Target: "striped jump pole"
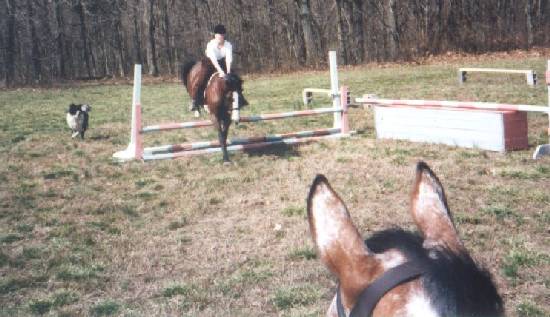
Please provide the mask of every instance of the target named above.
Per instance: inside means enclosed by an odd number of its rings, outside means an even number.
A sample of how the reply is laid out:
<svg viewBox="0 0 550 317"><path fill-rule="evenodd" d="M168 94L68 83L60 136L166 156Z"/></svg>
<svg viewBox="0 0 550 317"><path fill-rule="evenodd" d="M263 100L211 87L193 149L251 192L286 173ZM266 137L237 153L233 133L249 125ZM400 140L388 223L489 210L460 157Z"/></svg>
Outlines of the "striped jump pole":
<svg viewBox="0 0 550 317"><path fill-rule="evenodd" d="M545 74L548 93L548 106L528 105L519 105L498 103L486 102L471 102L451 101L429 100L411 100L389 99L383 99L373 98L369 95L365 95L361 98L356 98L355 102L368 105L395 106L409 106L416 107L457 108L462 109L485 110L508 111L537 112L546 113L549 117L549 125L548 130L549 140L549 144L538 145L533 155L533 159L537 159L545 155L550 155L550 60L548 60L547 70Z"/></svg>
<svg viewBox="0 0 550 317"><path fill-rule="evenodd" d="M263 114L250 116L240 117L238 122L255 122L281 119L299 117L310 116L328 113L342 112L342 108L319 108L316 109L269 114ZM142 128L141 132L146 133L177 129L194 128L203 127L212 125L211 120L206 120L202 121L189 122L177 123L168 123L157 125L147 126Z"/></svg>
<svg viewBox="0 0 550 317"><path fill-rule="evenodd" d="M336 52L330 51L329 56L331 79L331 87L330 94L333 102L331 107L289 112L254 115L235 118L237 122L255 122L334 113L334 122L332 128L287 133L254 137L236 138L229 140L227 150L231 151L255 149L273 145L302 143L319 140L325 138L338 138L350 135L348 115L349 91L347 87L342 87L338 91L338 82L336 58ZM141 82L141 65L135 65L132 110L131 132L130 141L127 149L115 153L113 157L119 161L127 161L137 159L147 160L166 159L194 155L212 153L221 151L218 141L207 141L143 148L143 134L147 133L179 129L195 128L211 126L212 122L207 120L177 123L166 123L142 127L140 96Z"/></svg>
<svg viewBox="0 0 550 317"><path fill-rule="evenodd" d="M329 138L340 138L345 136L339 133L321 136L298 138L288 138L274 141L260 142L245 144L227 145L227 151L239 151L254 150L266 147L280 145L292 145L317 141ZM172 159L182 157L222 152L220 147L214 147L212 148L208 148L191 151L183 151L172 153L166 153L154 154L144 153L142 158L144 161L164 159Z"/></svg>
<svg viewBox="0 0 550 317"><path fill-rule="evenodd" d="M330 128L326 129L321 129L309 131L304 131L270 135L262 136L234 138L227 141L227 145L241 145L262 142L268 142L281 141L287 138L304 138L336 134L340 133L340 129ZM219 141L203 141L179 144L144 148L144 154L150 154L171 153L183 151L189 151L215 147L220 147Z"/></svg>

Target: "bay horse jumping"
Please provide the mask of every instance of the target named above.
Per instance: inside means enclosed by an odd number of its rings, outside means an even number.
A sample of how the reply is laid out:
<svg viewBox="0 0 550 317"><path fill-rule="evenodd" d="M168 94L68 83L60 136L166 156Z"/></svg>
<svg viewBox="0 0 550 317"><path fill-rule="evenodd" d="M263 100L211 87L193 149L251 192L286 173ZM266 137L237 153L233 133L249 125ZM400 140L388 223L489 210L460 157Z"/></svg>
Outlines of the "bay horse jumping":
<svg viewBox="0 0 550 317"><path fill-rule="evenodd" d="M411 197L411 209L412 217L420 233L413 233L397 228L378 232L364 241L352 222L347 207L323 175L317 175L310 189L307 201L308 218L311 232L320 259L339 280L339 287L326 316L352 316L420 316L424 317L449 316L477 316L481 317L504 316L503 302L493 283L489 272L479 267L469 254L457 233L442 185L437 177L425 162L418 162L416 170L416 177Z"/></svg>
<svg viewBox="0 0 550 317"><path fill-rule="evenodd" d="M211 62L206 57L196 62L192 61L187 63L182 66L181 73L181 79L191 98L195 97L198 105L204 105L206 111L210 114L210 118L214 126L218 132L218 140L223 153L223 162L225 164L230 162L227 150L227 139L231 118L232 111L239 109L248 103L242 94L243 88L243 81L237 74L233 73L227 74L223 79L219 76Z"/></svg>

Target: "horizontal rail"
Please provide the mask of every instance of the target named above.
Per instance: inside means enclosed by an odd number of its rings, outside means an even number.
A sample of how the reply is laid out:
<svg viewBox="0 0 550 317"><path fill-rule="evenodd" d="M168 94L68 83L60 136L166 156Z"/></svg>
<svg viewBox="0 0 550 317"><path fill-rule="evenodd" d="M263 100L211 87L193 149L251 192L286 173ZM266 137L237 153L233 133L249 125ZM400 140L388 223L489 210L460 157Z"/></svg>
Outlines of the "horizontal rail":
<svg viewBox="0 0 550 317"><path fill-rule="evenodd" d="M324 136L320 136L301 138L292 138L275 141L233 145L227 147L227 151L235 151L252 150L275 145L291 145L310 142L325 139L346 137L350 134L343 134L339 133L337 134L332 134ZM174 153L154 154L144 153L143 158L144 161L163 159L170 159L187 156L198 155L221 152L221 147L213 147L215 148L210 148L188 151L183 151Z"/></svg>
<svg viewBox="0 0 550 317"><path fill-rule="evenodd" d="M281 119L295 117L299 117L316 115L328 113L342 112L342 108L334 108L322 108L298 111L286 112L282 113L266 114L240 117L240 122L256 122L261 121ZM140 133L146 133L169 130L178 129L193 128L211 126L212 122L208 119L203 121L199 121L178 123L168 123L143 127Z"/></svg>
<svg viewBox="0 0 550 317"><path fill-rule="evenodd" d="M313 88L305 88L304 87L303 92L320 93L326 94L330 96L332 93L333 92L329 89Z"/></svg>
<svg viewBox="0 0 550 317"><path fill-rule="evenodd" d="M550 107L533 105L519 105L505 104L486 102L472 102L450 101L426 100L403 100L385 99L363 98L357 98L356 103L375 105L390 106L394 105L401 106L430 107L438 107L459 108L472 109L487 110L510 111L541 112L550 114Z"/></svg>
<svg viewBox="0 0 550 317"><path fill-rule="evenodd" d="M505 69L485 68L459 68L458 70L461 72L491 72L508 73L529 74L533 73L533 70L523 70Z"/></svg>
<svg viewBox="0 0 550 317"><path fill-rule="evenodd" d="M228 146L233 145L246 144L262 142L267 142L280 141L287 138L300 138L318 136L322 136L340 133L342 129L336 128L329 128L327 129L321 129L309 131L304 131L270 135L253 137L234 138L226 142ZM173 153L175 152L196 150L220 146L219 141L204 141L202 142L196 142L161 146L145 148L143 152L146 154Z"/></svg>

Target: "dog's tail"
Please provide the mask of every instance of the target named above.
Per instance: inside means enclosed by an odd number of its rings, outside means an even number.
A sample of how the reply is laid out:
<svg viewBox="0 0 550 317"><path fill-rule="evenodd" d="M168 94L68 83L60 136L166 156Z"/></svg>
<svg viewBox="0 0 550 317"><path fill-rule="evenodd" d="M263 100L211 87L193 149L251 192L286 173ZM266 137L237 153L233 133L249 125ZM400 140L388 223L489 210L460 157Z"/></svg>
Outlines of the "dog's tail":
<svg viewBox="0 0 550 317"><path fill-rule="evenodd" d="M186 62L180 66L180 78L184 85L187 86L187 79L188 75L192 68L196 63L196 61L192 60Z"/></svg>

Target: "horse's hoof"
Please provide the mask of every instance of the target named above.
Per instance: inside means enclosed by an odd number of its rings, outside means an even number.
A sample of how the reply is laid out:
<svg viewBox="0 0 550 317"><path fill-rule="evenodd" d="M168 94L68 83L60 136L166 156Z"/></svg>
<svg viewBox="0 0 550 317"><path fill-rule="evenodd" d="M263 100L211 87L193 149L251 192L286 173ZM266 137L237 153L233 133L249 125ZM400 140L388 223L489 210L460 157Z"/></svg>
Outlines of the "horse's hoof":
<svg viewBox="0 0 550 317"><path fill-rule="evenodd" d="M232 165L232 162L230 161L224 161L223 164L224 166L228 166Z"/></svg>
<svg viewBox="0 0 550 317"><path fill-rule="evenodd" d="M200 115L200 112L197 110L194 111L194 115L197 119Z"/></svg>

